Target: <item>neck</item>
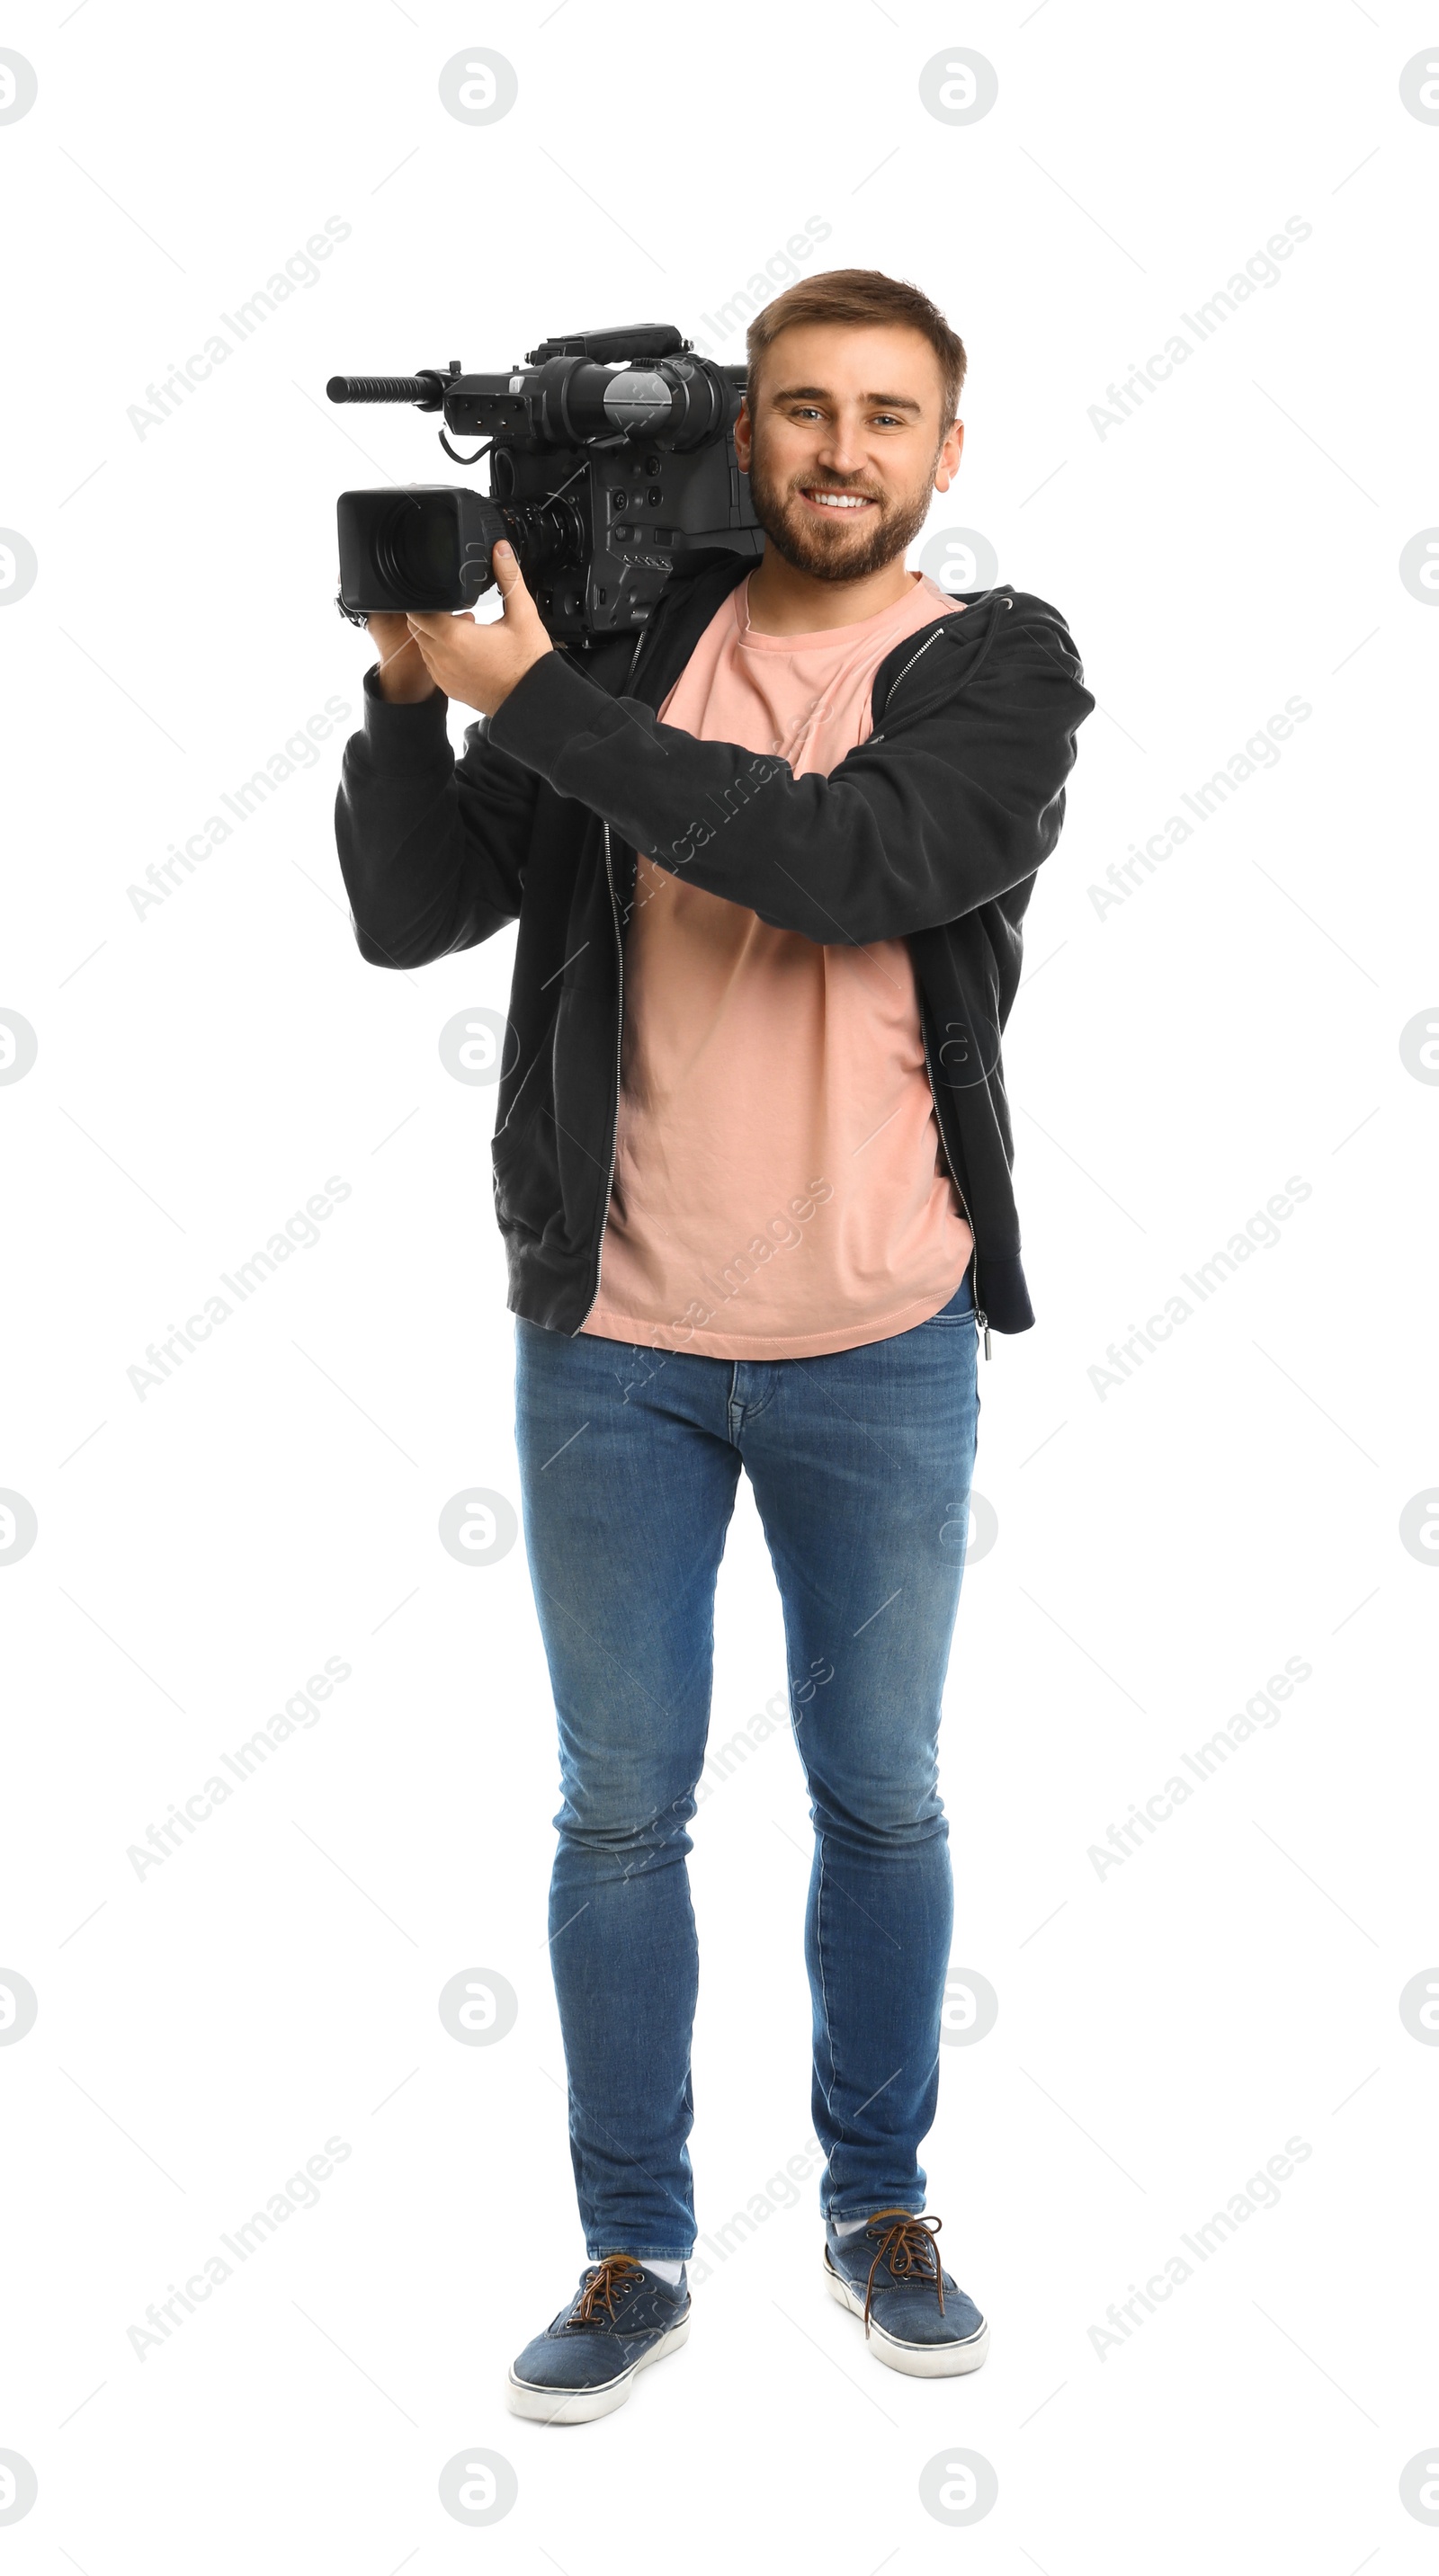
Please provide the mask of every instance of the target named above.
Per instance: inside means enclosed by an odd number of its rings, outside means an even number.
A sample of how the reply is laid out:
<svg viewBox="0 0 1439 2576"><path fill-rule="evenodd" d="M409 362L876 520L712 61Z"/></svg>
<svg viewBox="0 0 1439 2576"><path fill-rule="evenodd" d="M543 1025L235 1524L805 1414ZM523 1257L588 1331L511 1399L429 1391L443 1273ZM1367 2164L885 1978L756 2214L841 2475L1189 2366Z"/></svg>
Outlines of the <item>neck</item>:
<svg viewBox="0 0 1439 2576"><path fill-rule="evenodd" d="M906 569L902 553L876 571L853 581L824 581L795 567L767 541L762 558L749 576L748 601L750 623L757 632L774 635L818 632L856 623L876 614L907 596L918 577Z"/></svg>

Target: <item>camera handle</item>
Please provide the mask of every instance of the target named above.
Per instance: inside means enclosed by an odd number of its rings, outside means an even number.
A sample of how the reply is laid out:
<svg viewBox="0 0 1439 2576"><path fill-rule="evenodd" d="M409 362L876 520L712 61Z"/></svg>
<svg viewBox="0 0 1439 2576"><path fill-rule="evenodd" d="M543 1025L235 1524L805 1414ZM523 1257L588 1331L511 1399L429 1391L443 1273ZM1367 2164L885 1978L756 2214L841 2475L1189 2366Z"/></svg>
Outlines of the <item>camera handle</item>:
<svg viewBox="0 0 1439 2576"><path fill-rule="evenodd" d="M446 432L442 429L438 434L440 444L445 453L462 466L472 466L481 460L490 451L494 440L484 440L469 458L465 457L451 445Z"/></svg>

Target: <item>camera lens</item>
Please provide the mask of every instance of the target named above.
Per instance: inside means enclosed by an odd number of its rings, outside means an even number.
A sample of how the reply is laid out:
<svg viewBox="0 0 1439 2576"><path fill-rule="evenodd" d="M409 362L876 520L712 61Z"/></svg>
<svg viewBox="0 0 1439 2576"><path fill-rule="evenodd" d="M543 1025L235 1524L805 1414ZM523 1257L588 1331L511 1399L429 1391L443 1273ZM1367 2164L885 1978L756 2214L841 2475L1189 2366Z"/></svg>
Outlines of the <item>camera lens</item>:
<svg viewBox="0 0 1439 2576"><path fill-rule="evenodd" d="M402 495L375 531L375 562L384 579L405 605L420 608L449 606L457 577L457 531L453 507L445 494Z"/></svg>
<svg viewBox="0 0 1439 2576"><path fill-rule="evenodd" d="M545 502L527 504L506 514L506 528L519 556L522 572L527 582L583 571L587 557L587 535L578 511L568 499L553 498Z"/></svg>

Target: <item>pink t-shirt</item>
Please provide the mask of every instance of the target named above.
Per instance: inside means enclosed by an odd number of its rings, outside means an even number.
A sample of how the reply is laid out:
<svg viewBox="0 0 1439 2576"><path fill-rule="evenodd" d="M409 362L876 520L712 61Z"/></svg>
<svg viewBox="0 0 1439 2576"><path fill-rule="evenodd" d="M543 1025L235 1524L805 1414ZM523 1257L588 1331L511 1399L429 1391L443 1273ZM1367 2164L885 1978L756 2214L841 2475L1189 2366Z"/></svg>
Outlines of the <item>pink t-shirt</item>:
<svg viewBox="0 0 1439 2576"><path fill-rule="evenodd" d="M582 1329L604 1338L731 1359L801 1357L847 1349L901 1333L934 1315L958 1290L974 1246L944 1160L925 1061L913 964L904 940L820 946L640 858L625 957L625 1000L616 1160L597 1301ZM955 600L922 575L903 599L868 619L813 634L769 636L748 627L748 579L724 600L659 714L665 724L783 758L795 774L830 771L870 733L873 673L902 638L955 611Z"/></svg>

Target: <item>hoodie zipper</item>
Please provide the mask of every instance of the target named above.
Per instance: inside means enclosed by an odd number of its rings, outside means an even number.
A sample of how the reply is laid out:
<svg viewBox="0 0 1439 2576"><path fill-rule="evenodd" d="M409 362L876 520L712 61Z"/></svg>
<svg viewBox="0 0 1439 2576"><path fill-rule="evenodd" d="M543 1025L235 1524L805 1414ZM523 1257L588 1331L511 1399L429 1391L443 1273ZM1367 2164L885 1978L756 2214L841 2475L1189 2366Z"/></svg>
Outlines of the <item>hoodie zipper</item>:
<svg viewBox="0 0 1439 2576"><path fill-rule="evenodd" d="M891 686L886 701L887 710L903 681L918 660L943 630L937 622L924 642L904 665ZM876 744L884 739L883 733L875 732L866 739ZM1001 595L1005 609L1011 608L1013 604L1011 597L1006 593Z"/></svg>
<svg viewBox="0 0 1439 2576"><path fill-rule="evenodd" d="M950 1155L939 1113L927 1030L921 1025L925 1063L935 1110L936 1124L946 1165L973 1241L971 1265L973 1276L971 1292L974 1305L977 1333L982 1336L985 1361L990 1361L992 1356L989 1321L978 1299L978 1240L971 1216Z"/></svg>
<svg viewBox="0 0 1439 2576"><path fill-rule="evenodd" d="M623 946L612 860L610 825L605 820L602 824L604 858L616 952L617 994L615 1057L615 1104L605 1202L598 1234L594 1290L584 1319L577 1329L582 1332L597 1303L600 1291L603 1249L617 1160L624 1012L624 979Z"/></svg>
<svg viewBox="0 0 1439 2576"><path fill-rule="evenodd" d="M942 1152L974 1246L971 1263L973 1274L971 1293L975 1311L977 1334L982 1336L984 1356L987 1363L992 1357L990 1330L987 1314L978 1301L978 1242L977 1233L945 1139L939 1111L927 1030L922 1027L924 1054ZM886 703L888 709L906 676L943 630L937 623L924 642L902 667L891 686ZM868 739L876 743L883 739L882 733L873 733ZM1011 598L1004 594L1005 608L1012 606Z"/></svg>
<svg viewBox="0 0 1439 2576"><path fill-rule="evenodd" d="M936 625L924 642L904 665L891 686L887 700L887 707L891 703L903 680L937 637L941 629ZM878 743L885 737L877 732L868 737L869 742Z"/></svg>

